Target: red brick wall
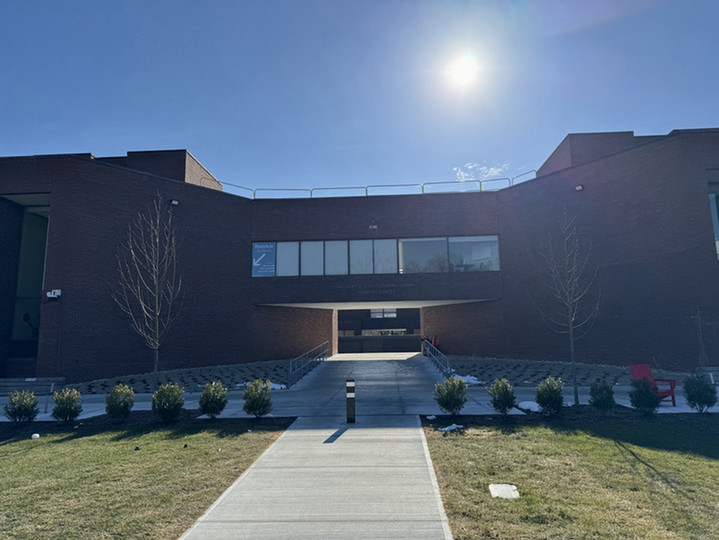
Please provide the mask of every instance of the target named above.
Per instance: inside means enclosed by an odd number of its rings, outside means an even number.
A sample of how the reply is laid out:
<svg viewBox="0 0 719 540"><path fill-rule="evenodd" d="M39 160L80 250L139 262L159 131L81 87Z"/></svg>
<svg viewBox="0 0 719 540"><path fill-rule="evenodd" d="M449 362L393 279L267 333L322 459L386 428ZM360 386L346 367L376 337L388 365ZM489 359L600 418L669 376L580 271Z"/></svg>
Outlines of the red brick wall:
<svg viewBox="0 0 719 540"><path fill-rule="evenodd" d="M531 181L499 193L500 221L500 250L504 296L502 301L423 310L423 333L439 336L446 352L542 358L568 359L567 338L552 334L540 321L535 304L539 273L536 267L541 239L553 228L564 204L577 217L581 233L593 241L593 260L599 267L598 279L602 290L601 308L593 331L579 343L579 357L585 361L620 364L643 361L666 367L694 368L698 358L698 341L694 318L696 305L708 316L719 316L719 270L714 248L704 164L717 158L718 143L706 145L706 135L680 134L594 162ZM574 185L584 185L583 191L574 191Z"/></svg>
<svg viewBox="0 0 719 540"><path fill-rule="evenodd" d="M44 303L42 315L43 325L38 373L42 375L65 374L71 381L151 370L152 354L130 327L126 318L109 295L117 279L115 253L128 223L138 210L148 208L158 190L166 200L175 199L180 203L173 211L179 239L178 264L182 272L184 291L183 310L160 352L160 369L222 364L291 357L332 337L332 311L276 309L268 321L263 309L250 304L250 200L177 182L168 182L161 179L88 161L60 159L53 182L51 224L48 243L46 286L63 290L62 299Z"/></svg>

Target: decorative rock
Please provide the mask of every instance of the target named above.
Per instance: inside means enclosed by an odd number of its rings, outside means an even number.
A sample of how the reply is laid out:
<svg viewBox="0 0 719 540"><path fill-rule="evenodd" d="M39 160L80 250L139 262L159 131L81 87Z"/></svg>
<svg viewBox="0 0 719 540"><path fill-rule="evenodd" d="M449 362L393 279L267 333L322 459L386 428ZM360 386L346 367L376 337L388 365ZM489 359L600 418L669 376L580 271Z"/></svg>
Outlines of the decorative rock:
<svg viewBox="0 0 719 540"><path fill-rule="evenodd" d="M514 499L518 499L520 496L518 490L516 486L511 484L490 484L489 489L491 494L493 498Z"/></svg>
<svg viewBox="0 0 719 540"><path fill-rule="evenodd" d="M31 439L34 440L36 440L40 438L40 435L37 433L35 433L31 435Z"/></svg>

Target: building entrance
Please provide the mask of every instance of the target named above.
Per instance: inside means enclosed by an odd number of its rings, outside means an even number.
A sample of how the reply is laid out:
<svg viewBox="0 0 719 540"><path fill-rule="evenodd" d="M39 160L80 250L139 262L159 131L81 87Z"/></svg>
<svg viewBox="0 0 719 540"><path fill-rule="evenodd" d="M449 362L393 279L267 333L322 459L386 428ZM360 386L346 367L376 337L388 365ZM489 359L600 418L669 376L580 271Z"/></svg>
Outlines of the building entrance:
<svg viewBox="0 0 719 540"><path fill-rule="evenodd" d="M402 309L390 308L376 308L357 310L339 310L338 315L338 348L340 353L402 352L419 352L421 348L421 340L419 308Z"/></svg>

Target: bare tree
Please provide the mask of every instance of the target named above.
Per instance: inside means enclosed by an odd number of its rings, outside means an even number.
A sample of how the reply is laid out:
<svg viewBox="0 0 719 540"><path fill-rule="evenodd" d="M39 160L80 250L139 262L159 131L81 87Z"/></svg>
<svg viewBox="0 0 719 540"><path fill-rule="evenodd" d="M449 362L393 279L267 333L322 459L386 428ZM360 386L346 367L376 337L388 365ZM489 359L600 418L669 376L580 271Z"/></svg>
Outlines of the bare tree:
<svg viewBox="0 0 719 540"><path fill-rule="evenodd" d="M549 328L556 333L567 335L571 361L573 370L574 404L579 405L575 351L575 341L583 337L591 330L599 309L601 293L600 287L595 286L598 268L591 266L591 245L580 237L576 228L576 217L570 217L565 207L558 225L558 234L548 236L542 253L544 278L543 283L547 292L547 301L540 304L540 311Z"/></svg>
<svg viewBox="0 0 719 540"><path fill-rule="evenodd" d="M117 254L118 282L112 293L113 298L123 312L129 316L133 330L143 338L147 347L153 351L153 371L157 385L159 361L159 349L181 309L182 278L177 270L177 243L171 208L158 193L151 208L137 214L128 226L125 240L120 244Z"/></svg>

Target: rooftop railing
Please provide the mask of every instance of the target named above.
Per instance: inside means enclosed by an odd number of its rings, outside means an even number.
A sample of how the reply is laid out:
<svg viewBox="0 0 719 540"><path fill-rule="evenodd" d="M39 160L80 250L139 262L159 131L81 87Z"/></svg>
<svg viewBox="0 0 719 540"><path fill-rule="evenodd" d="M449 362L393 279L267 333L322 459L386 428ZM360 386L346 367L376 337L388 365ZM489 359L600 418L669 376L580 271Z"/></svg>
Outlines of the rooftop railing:
<svg viewBox="0 0 719 540"><path fill-rule="evenodd" d="M379 184L363 186L348 186L305 188L261 188L253 189L227 182L222 182L223 186L229 186L246 191L247 195L239 193L238 195L250 198L249 193L252 199L297 198L318 198L338 196L365 196L416 194L451 193L496 191L510 187L532 178L517 180L528 175L534 173L536 178L536 170L531 170L513 177L443 181L419 183L397 184Z"/></svg>

